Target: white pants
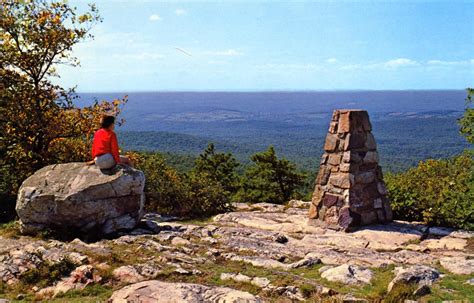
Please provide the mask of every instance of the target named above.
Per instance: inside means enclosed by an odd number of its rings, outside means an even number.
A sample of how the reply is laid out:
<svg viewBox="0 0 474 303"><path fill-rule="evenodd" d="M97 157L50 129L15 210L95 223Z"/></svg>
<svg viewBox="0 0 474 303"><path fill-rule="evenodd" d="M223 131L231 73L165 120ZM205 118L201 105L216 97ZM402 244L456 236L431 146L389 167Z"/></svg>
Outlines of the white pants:
<svg viewBox="0 0 474 303"><path fill-rule="evenodd" d="M108 153L99 156L94 159L96 165L101 169L108 169L113 168L116 164L116 163L112 155L113 154Z"/></svg>

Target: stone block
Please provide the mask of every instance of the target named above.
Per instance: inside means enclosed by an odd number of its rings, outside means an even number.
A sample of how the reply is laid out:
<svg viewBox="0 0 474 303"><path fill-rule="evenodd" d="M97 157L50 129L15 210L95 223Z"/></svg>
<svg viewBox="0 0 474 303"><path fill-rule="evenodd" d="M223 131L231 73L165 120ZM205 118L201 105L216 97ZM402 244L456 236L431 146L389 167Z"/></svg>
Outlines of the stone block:
<svg viewBox="0 0 474 303"><path fill-rule="evenodd" d="M362 159L359 154L358 152L350 151L346 151L343 153L342 160L343 162L350 163L357 163L361 161L362 161Z"/></svg>
<svg viewBox="0 0 474 303"><path fill-rule="evenodd" d="M364 157L363 160L364 163L378 163L379 161L378 153L375 151L368 151Z"/></svg>
<svg viewBox="0 0 474 303"><path fill-rule="evenodd" d="M338 139L337 135L336 135L329 133L326 138L324 149L327 152L332 152L336 150L337 148L339 139Z"/></svg>
<svg viewBox="0 0 474 303"><path fill-rule="evenodd" d="M324 194L324 190L323 192L321 185L317 184L313 193L312 197L312 201L316 206L319 205L320 201L321 201Z"/></svg>
<svg viewBox="0 0 474 303"><path fill-rule="evenodd" d="M338 211L336 207L326 208L324 219L325 217L325 222L332 225L337 225L338 221Z"/></svg>
<svg viewBox="0 0 474 303"><path fill-rule="evenodd" d="M388 193L387 189L384 183L385 182L378 182L377 184L378 192L382 195L387 195Z"/></svg>
<svg viewBox="0 0 474 303"><path fill-rule="evenodd" d="M324 166L321 166L317 177L316 182L318 184L324 185L328 182L331 171L328 167Z"/></svg>
<svg viewBox="0 0 474 303"><path fill-rule="evenodd" d="M355 176L355 183L359 183L366 184L373 182L375 179L375 173L371 171L367 171L365 172L361 172Z"/></svg>
<svg viewBox="0 0 474 303"><path fill-rule="evenodd" d="M317 219L318 217L318 213L316 205L315 206L312 202L309 209L309 218L312 219Z"/></svg>
<svg viewBox="0 0 474 303"><path fill-rule="evenodd" d="M349 172L351 167L349 163L346 163L342 162L339 166L339 171L344 172Z"/></svg>
<svg viewBox="0 0 474 303"><path fill-rule="evenodd" d="M380 198L378 198L374 200L374 205L372 206L376 209L379 209L383 207L382 199Z"/></svg>
<svg viewBox="0 0 474 303"><path fill-rule="evenodd" d="M324 153L321 158L320 165L322 165L326 164L327 161L329 156L328 154Z"/></svg>
<svg viewBox="0 0 474 303"><path fill-rule="evenodd" d="M375 211L368 211L367 212L363 212L360 214L361 218L361 224L366 225L371 224L378 221L378 217Z"/></svg>
<svg viewBox="0 0 474 303"><path fill-rule="evenodd" d="M379 209L375 212L377 213L378 221L381 222L386 222L387 220L384 212L383 209Z"/></svg>
<svg viewBox="0 0 474 303"><path fill-rule="evenodd" d="M330 154L328 160L328 164L334 165L336 166L340 164L341 160L341 155L336 153L337 154Z"/></svg>
<svg viewBox="0 0 474 303"><path fill-rule="evenodd" d="M350 188L354 183L354 177L352 174L348 173L335 173L337 174L332 174L329 179L329 183L334 186L338 188L345 189Z"/></svg>
<svg viewBox="0 0 474 303"><path fill-rule="evenodd" d="M355 132L353 131L370 132L371 130L371 126L367 112L362 110L341 110L339 115L339 119L338 132L340 133Z"/></svg>
<svg viewBox="0 0 474 303"><path fill-rule="evenodd" d="M328 132L329 130L329 133L333 134L337 134L338 123L333 121L333 122L330 123L330 126Z"/></svg>
<svg viewBox="0 0 474 303"><path fill-rule="evenodd" d="M338 202L340 198L340 197L335 195L329 194L325 194L322 201L323 201L323 205L329 208L336 205Z"/></svg>
<svg viewBox="0 0 474 303"><path fill-rule="evenodd" d="M376 144L375 139L373 135L374 134L368 133L367 132L367 136L365 144L366 149L368 149L370 151L375 151L376 149Z"/></svg>
<svg viewBox="0 0 474 303"><path fill-rule="evenodd" d="M350 132L351 128L350 121L350 117L349 112L341 112L339 116L338 131L340 133L345 133Z"/></svg>
<svg viewBox="0 0 474 303"><path fill-rule="evenodd" d="M366 135L363 133L349 133L346 137L345 141L344 142L344 149L345 151L350 150L361 150L365 149L366 139Z"/></svg>

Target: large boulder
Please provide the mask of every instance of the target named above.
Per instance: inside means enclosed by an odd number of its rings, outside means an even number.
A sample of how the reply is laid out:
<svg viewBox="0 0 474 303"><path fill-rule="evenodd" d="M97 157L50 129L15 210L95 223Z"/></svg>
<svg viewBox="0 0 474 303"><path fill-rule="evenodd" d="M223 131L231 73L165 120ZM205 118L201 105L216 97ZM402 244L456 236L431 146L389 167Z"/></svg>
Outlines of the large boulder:
<svg viewBox="0 0 474 303"><path fill-rule="evenodd" d="M127 166L117 166L111 170L103 171L94 165L89 166L84 163L67 163L47 166L39 170L23 182L18 194L16 210L20 220L22 232L32 234L48 229L67 231L73 234L83 234L91 236L102 236L115 233L120 230L125 230L134 228L143 215L145 177L143 172Z"/></svg>

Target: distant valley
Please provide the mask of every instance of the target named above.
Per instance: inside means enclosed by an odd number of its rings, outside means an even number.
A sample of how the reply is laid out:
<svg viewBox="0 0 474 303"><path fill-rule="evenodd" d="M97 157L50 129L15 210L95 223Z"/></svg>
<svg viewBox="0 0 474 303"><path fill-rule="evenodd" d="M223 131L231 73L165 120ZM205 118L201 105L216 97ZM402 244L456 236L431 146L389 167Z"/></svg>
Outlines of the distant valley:
<svg viewBox="0 0 474 303"><path fill-rule="evenodd" d="M197 155L204 149L208 142L214 142L220 150L233 153L241 162L248 162L249 155L264 150L270 145L274 145L280 154L296 162L301 168L313 172L317 167L332 110L336 108L361 108L369 111L383 164L386 170L395 171L405 169L424 159L447 157L458 153L469 146L458 133L457 118L463 114L465 91L458 91L386 91L320 92L257 92L253 93L183 92L129 93L129 102L122 113L127 123L119 129L121 144L125 149L142 150L156 150L173 153ZM81 94L83 105L90 103L93 97L110 100L126 93L111 93L109 94Z"/></svg>

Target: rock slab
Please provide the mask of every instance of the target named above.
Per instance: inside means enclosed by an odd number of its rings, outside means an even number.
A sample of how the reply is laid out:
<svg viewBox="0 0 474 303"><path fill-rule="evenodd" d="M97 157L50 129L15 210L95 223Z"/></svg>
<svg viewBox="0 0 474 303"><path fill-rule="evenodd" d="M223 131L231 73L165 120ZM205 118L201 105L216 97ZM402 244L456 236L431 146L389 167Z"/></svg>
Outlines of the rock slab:
<svg viewBox="0 0 474 303"><path fill-rule="evenodd" d="M379 159L374 138L371 132L372 128L367 111L359 110L335 110L332 117L324 148L324 153L322 157L310 208L309 215L310 219L317 219L325 225L347 231L355 227L376 223L384 223L392 220L392 212L387 194L387 190L384 182L381 168L378 164Z"/></svg>
<svg viewBox="0 0 474 303"><path fill-rule="evenodd" d="M134 302L149 303L153 302L174 303L218 302L225 303L258 303L263 301L248 292L240 291L225 287L210 287L198 284L182 283L169 283L156 280L151 280L129 285L113 293L109 300L110 303L119 303Z"/></svg>
<svg viewBox="0 0 474 303"><path fill-rule="evenodd" d="M16 208L20 221L22 233L34 234L45 229L55 229L71 231L75 233L105 235L121 230L126 230L134 228L143 215L145 177L143 172L127 166L119 166L107 171L102 171L94 165L90 166L83 163L67 163L47 166L41 169L24 181L19 191Z"/></svg>

